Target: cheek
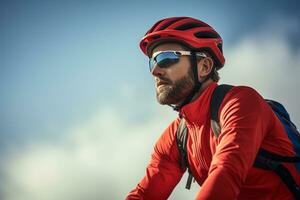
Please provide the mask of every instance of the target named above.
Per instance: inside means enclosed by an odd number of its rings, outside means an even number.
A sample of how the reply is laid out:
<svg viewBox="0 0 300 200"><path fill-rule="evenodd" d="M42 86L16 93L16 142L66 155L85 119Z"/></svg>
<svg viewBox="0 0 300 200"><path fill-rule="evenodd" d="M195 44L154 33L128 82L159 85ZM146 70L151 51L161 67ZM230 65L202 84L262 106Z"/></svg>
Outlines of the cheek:
<svg viewBox="0 0 300 200"><path fill-rule="evenodd" d="M181 61L175 64L171 67L167 69L167 73L169 76L169 80L170 78L173 82L187 75L187 74L189 70L190 65L188 61L188 59L183 59L185 60L179 60Z"/></svg>

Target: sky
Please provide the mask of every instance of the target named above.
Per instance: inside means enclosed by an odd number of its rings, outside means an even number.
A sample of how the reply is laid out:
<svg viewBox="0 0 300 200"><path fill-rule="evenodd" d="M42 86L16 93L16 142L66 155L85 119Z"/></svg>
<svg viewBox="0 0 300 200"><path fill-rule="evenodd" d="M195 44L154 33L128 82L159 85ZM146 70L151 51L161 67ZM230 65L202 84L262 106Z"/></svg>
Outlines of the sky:
<svg viewBox="0 0 300 200"><path fill-rule="evenodd" d="M177 114L168 107L159 105L156 101L153 80L148 69L148 61L139 48L139 42L147 30L157 21L165 17L178 16L189 16L203 20L214 27L222 37L224 42L225 67L220 71L221 83L250 86L256 89L263 97L280 101L285 105L296 125L300 126L299 90L300 82L298 75L300 71L300 3L295 0L257 1L239 1L235 0L221 1L115 1L64 1L0 0L0 175L0 199L11 200L113 199L124 199L127 193L134 188L143 175L154 145L158 137ZM184 190L185 176L174 191L170 199L193 199L200 187L194 183L191 191Z"/></svg>

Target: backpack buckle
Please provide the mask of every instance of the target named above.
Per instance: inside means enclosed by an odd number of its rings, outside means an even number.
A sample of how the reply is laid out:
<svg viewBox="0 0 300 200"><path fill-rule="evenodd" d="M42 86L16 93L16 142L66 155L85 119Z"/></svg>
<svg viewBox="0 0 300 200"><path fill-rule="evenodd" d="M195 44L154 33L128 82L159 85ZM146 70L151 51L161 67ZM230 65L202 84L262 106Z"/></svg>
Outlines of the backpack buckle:
<svg viewBox="0 0 300 200"><path fill-rule="evenodd" d="M261 156L257 156L255 161L254 165L260 167L264 169L271 170L275 171L281 164L282 163L272 160L272 159Z"/></svg>

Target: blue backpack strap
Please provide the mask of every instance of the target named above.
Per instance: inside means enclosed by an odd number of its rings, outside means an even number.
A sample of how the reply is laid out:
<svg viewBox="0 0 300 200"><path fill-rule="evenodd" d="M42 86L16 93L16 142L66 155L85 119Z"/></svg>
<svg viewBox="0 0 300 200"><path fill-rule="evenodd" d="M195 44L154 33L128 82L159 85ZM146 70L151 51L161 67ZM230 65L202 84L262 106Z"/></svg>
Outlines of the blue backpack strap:
<svg viewBox="0 0 300 200"><path fill-rule="evenodd" d="M221 104L226 95L233 87L232 85L222 84L224 85L218 85L214 90L211 97L210 104L211 125L211 127L215 136L218 138L219 135L221 131L219 116L218 115L220 107Z"/></svg>
<svg viewBox="0 0 300 200"><path fill-rule="evenodd" d="M176 138L177 144L180 155L180 167L183 169L188 168L188 173L189 173L186 185L186 189L190 189L193 178L191 171L189 167L188 158L186 147L187 147L187 143L188 133L184 118L181 118L180 121L178 128L177 127Z"/></svg>
<svg viewBox="0 0 300 200"><path fill-rule="evenodd" d="M260 148L258 153L255 159L253 166L261 169L274 171L281 179L286 185L289 189L295 198L296 199L300 199L300 188L295 181L293 177L287 168L281 163L286 162L292 163L299 162L300 162L300 157L289 157L281 156Z"/></svg>

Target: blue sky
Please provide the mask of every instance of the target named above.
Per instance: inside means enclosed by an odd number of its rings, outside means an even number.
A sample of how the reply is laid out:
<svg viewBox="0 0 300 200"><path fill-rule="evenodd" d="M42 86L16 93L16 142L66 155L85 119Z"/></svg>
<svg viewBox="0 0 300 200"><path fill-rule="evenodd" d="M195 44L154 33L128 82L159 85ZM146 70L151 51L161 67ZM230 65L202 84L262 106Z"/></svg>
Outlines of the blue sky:
<svg viewBox="0 0 300 200"><path fill-rule="evenodd" d="M143 127L152 128L151 122L162 119L165 123L151 129L155 134L150 137L152 142L144 151L151 152L151 146L160 132L176 114L165 107L159 106L156 102L152 78L148 71L147 60L138 48L139 40L151 25L162 18L173 16L191 16L203 20L213 26L223 37L225 55L227 59L221 80L238 84L250 84L267 96L278 98L288 104L292 114L296 119L295 124L300 123L298 103L300 96L289 90L297 89L298 80L295 72L299 72L299 56L300 39L299 15L300 4L297 0L280 1L122 1L6 1L0 0L0 113L0 157L10 163L18 162L31 156L31 149L42 149L51 145L52 150L65 148L75 129L84 130L88 136L90 128L97 139L112 133L117 137L120 131L113 124L104 129L110 120L119 120L122 128L126 127L130 130L140 127L139 132L122 130L132 138L142 137L134 134L143 134ZM0 179L0 187L14 178L6 174L6 168L2 167L1 173L6 179ZM12 199L9 189L2 189L7 200ZM142 163L146 163L148 156L136 155L136 159L145 159ZM139 164L139 173L132 175L139 177L145 165ZM122 141L110 144L128 148ZM93 123L104 123L103 127L93 128ZM286 71L279 66L292 65ZM245 63L245 69L239 69L240 63ZM263 63L271 68L259 68ZM272 66L278 66L278 70L273 70ZM121 185L126 185L126 177ZM12 189L15 185L22 188L23 186L11 184ZM127 155L138 150L133 149ZM249 73L243 77L244 71ZM129 179L133 182L139 179ZM275 79L269 76L274 74ZM242 55L245 59L240 61ZM123 193L128 190L123 188Z"/></svg>
<svg viewBox="0 0 300 200"><path fill-rule="evenodd" d="M286 16L299 19L299 3L295 1L259 1L245 2L233 1L224 1L205 2L197 1L153 1L149 2L137 1L112 1L108 3L103 1L91 1L87 4L83 1L1 1L1 60L1 101L0 108L4 114L1 121L1 146L6 147L9 143L17 141L26 143L28 133L39 138L52 138L58 136L52 133L74 123L78 123L92 113L96 105L110 103L119 105L120 97L119 93L120 85L127 83L132 83L142 91L148 90L153 93L151 89L151 78L147 72L146 60L138 49L139 40L147 29L156 21L163 17L187 15L202 19L215 27L223 37L225 53L227 47L236 42L246 34L250 34L261 28L267 18ZM292 45L299 46L299 29L285 38L294 38Z"/></svg>

